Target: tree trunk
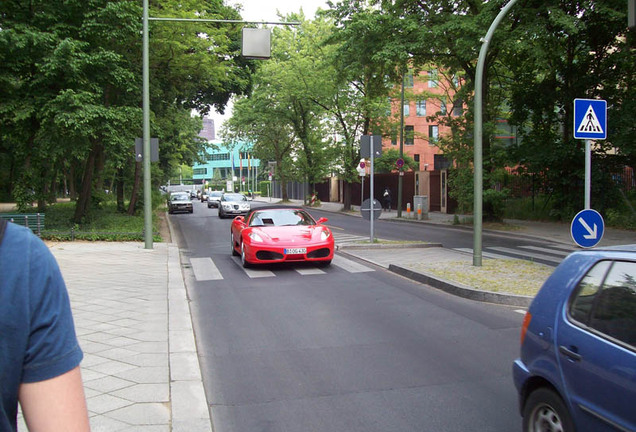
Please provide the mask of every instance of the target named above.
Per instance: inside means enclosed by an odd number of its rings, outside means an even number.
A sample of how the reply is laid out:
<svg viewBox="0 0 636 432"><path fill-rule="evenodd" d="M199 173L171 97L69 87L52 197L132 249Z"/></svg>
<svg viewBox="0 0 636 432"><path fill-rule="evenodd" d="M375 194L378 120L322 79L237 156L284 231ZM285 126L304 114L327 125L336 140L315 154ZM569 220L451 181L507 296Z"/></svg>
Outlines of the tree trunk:
<svg viewBox="0 0 636 432"><path fill-rule="evenodd" d="M118 168L116 176L116 183L115 187L116 191L117 211L122 213L125 212L124 197L124 172L123 168Z"/></svg>
<svg viewBox="0 0 636 432"><path fill-rule="evenodd" d="M133 189L131 193L131 198L128 209L127 214L132 216L134 215L138 199L139 188L141 181L141 174L142 162L136 162L135 167Z"/></svg>
<svg viewBox="0 0 636 432"><path fill-rule="evenodd" d="M76 200L77 196L77 194L75 184L75 173L74 164L72 163L71 162L69 170L66 175L67 181L67 188L68 194L70 198L72 201Z"/></svg>
<svg viewBox="0 0 636 432"><path fill-rule="evenodd" d="M93 177L95 166L95 159L98 153L97 145L93 145L85 164L84 174L82 179L81 188L77 202L73 219L74 222L78 224L87 216L92 195L93 183Z"/></svg>
<svg viewBox="0 0 636 432"><path fill-rule="evenodd" d="M351 209L352 193L352 186L350 182L344 182L343 187L343 210L346 211L350 211Z"/></svg>

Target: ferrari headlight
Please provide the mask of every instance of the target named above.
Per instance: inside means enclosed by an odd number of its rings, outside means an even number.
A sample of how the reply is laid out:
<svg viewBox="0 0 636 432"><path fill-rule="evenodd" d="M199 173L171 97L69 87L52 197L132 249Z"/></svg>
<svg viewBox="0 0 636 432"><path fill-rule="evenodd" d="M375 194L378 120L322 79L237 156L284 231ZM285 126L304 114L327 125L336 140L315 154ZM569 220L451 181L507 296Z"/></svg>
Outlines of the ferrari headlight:
<svg viewBox="0 0 636 432"><path fill-rule="evenodd" d="M327 240L330 236L332 234L328 231L323 229L321 233L321 240L323 241Z"/></svg>
<svg viewBox="0 0 636 432"><path fill-rule="evenodd" d="M254 232L250 232L248 235L248 236L252 241L257 242L263 242L263 240L258 234Z"/></svg>

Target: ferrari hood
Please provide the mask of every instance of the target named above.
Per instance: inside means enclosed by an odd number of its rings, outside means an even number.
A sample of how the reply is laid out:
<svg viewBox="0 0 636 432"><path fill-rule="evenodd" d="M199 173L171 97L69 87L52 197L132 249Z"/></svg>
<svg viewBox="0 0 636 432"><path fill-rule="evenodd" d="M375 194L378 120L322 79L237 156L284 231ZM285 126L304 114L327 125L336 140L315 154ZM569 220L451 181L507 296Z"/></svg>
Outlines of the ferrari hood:
<svg viewBox="0 0 636 432"><path fill-rule="evenodd" d="M253 228L252 231L255 232L264 239L277 243L300 243L313 240L320 239L320 235L323 231L323 227L319 225L313 226L291 226L269 227L263 227Z"/></svg>

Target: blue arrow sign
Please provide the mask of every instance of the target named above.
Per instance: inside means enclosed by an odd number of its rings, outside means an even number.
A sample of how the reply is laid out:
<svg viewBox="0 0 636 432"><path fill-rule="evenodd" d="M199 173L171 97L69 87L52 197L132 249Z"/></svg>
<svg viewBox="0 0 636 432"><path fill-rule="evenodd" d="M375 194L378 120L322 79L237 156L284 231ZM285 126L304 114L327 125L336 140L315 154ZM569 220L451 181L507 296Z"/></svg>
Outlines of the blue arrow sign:
<svg viewBox="0 0 636 432"><path fill-rule="evenodd" d="M574 99L574 139L607 139L607 104L605 100L585 99Z"/></svg>
<svg viewBox="0 0 636 432"><path fill-rule="evenodd" d="M571 236L574 242L581 247L586 248L590 248L596 246L602 239L604 232L604 221L601 215L596 211L592 209L587 209L579 212L572 221L571 226Z"/></svg>

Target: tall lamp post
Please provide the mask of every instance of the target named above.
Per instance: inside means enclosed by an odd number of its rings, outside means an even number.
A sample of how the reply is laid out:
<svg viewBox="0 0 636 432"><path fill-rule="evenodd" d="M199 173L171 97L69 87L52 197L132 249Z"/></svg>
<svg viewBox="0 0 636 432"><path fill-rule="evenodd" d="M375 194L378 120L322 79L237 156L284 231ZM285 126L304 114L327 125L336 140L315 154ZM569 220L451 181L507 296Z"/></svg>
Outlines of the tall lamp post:
<svg viewBox="0 0 636 432"><path fill-rule="evenodd" d="M172 18L149 18L149 0L143 0L143 36L142 41L143 57L142 66L143 94L142 98L143 112L143 177L144 199L144 241L146 249L152 249L153 245L151 185L150 122L149 83L149 21L168 21L222 23L255 24L290 25L299 25L299 22L253 22L238 20L202 19ZM254 46L258 51L262 46ZM268 58L266 57L251 57L254 58Z"/></svg>
<svg viewBox="0 0 636 432"><path fill-rule="evenodd" d="M483 80L484 66L489 43L496 28L507 13L517 0L510 0L497 16L491 25L485 37L481 39L482 43L479 55L476 72L475 85L474 111L475 115L474 124L474 218L473 266L482 266L482 229L483 207L483 168L482 137L483 129L482 124L483 120L482 111Z"/></svg>

